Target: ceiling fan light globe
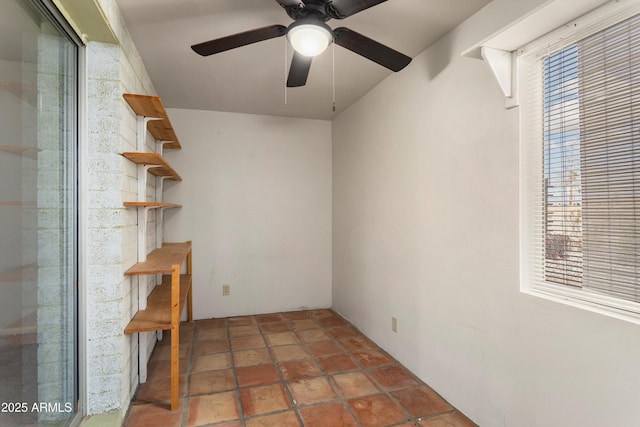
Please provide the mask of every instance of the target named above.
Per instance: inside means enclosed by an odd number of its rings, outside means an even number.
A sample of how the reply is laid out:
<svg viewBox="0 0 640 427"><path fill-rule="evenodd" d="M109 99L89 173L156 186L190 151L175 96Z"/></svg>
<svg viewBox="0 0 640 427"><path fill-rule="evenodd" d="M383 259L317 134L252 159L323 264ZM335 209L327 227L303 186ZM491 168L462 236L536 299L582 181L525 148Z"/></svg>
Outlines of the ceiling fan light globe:
<svg viewBox="0 0 640 427"><path fill-rule="evenodd" d="M324 52L333 39L332 33L325 27L313 24L302 24L291 28L288 32L287 36L293 48L301 55L312 57L316 56Z"/></svg>

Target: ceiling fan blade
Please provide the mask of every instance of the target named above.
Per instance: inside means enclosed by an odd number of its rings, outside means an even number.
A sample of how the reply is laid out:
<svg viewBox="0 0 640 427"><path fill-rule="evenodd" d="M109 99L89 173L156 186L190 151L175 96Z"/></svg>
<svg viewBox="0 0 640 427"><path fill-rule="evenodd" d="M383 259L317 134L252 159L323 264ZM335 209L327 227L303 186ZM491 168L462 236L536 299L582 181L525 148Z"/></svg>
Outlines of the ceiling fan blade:
<svg viewBox="0 0 640 427"><path fill-rule="evenodd" d="M272 25L236 34L208 41L190 46L195 52L203 56L207 56L250 44L278 37L284 36L287 31L287 27L280 25Z"/></svg>
<svg viewBox="0 0 640 427"><path fill-rule="evenodd" d="M396 72L401 70L411 62L412 58L405 55L395 50L345 27L340 27L333 31L335 43L387 68Z"/></svg>
<svg viewBox="0 0 640 427"><path fill-rule="evenodd" d="M386 1L388 0L335 0L327 2L327 11L333 19L343 19L364 10Z"/></svg>
<svg viewBox="0 0 640 427"><path fill-rule="evenodd" d="M297 7L301 7L303 4L301 0L275 0L284 8Z"/></svg>
<svg viewBox="0 0 640 427"><path fill-rule="evenodd" d="M312 57L308 57L300 54L294 51L294 53L288 77L286 87L297 87L304 86L306 83L312 61Z"/></svg>

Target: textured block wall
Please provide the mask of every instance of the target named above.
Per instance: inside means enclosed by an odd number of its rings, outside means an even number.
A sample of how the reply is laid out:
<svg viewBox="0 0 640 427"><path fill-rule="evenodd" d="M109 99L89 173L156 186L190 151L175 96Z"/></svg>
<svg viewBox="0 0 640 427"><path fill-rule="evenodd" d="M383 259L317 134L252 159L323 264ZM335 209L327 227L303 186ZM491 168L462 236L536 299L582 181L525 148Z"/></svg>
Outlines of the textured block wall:
<svg viewBox="0 0 640 427"><path fill-rule="evenodd" d="M88 127L87 152L87 228L85 232L87 237L87 335L88 415L114 411L125 411L138 382L138 335L124 335L123 330L137 309L138 303L137 279L126 278L123 273L137 261L137 211L123 207L123 201L137 200L137 174L135 166L119 154L125 151L136 151L136 118L122 97L123 93L155 94L155 90L128 33L114 0L99 0L100 5L120 43L119 45L91 42L87 45L88 97L87 103ZM147 194L154 195L154 180L150 179ZM146 335L143 339L152 340L153 336ZM155 243L155 237L151 234L149 240ZM155 150L155 145L149 145L150 150Z"/></svg>

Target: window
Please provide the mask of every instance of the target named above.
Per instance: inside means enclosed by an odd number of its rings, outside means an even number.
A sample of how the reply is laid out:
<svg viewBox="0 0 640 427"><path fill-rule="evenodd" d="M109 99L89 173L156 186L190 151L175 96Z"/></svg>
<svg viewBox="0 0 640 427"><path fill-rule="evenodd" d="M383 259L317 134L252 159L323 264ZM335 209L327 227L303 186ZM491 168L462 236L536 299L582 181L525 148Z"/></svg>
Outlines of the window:
<svg viewBox="0 0 640 427"><path fill-rule="evenodd" d="M640 322L640 15L633 16L627 9L623 20L619 11L608 19L596 17L598 27L579 29L567 36L566 31L557 43L536 43L521 50L519 62L524 99L521 111L522 135L522 289Z"/></svg>
<svg viewBox="0 0 640 427"><path fill-rule="evenodd" d="M66 426L79 420L78 408L77 275L77 130L78 66L79 44L63 28L52 4L43 0L8 0L0 2L0 125L3 134L0 143L0 372L0 390L0 426Z"/></svg>

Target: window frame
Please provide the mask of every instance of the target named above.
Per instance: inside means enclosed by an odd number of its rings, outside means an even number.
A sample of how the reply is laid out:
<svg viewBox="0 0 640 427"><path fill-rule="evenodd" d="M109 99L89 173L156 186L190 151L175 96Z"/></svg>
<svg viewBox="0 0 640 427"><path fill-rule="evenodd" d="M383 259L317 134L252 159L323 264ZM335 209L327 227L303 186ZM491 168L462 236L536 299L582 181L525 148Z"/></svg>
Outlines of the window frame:
<svg viewBox="0 0 640 427"><path fill-rule="evenodd" d="M629 301L579 288L538 280L535 271L540 268L544 258L536 254L544 244L544 234L536 230L536 222L542 214L538 209L540 205L539 199L544 196L544 139L541 131L544 112L543 105L544 99L541 94L543 73L539 58L556 52L578 41L640 13L640 5L627 2L616 2L607 4L527 44L516 51L517 86L520 103L519 115L520 171L520 291L527 294L605 315L634 323L640 324L640 303Z"/></svg>
<svg viewBox="0 0 640 427"><path fill-rule="evenodd" d="M72 170L72 180L74 181L73 210L74 219L73 254L75 266L74 276L75 292L75 311L74 315L75 333L74 342L75 374L76 378L75 385L76 406L74 408L74 415L69 421L66 427L76 427L81 425L83 419L87 414L88 395L87 380L86 323L86 309L87 305L85 287L79 285L86 282L86 213L85 200L87 176L86 163L86 143L87 137L86 122L87 118L86 105L87 92L86 87L86 44L62 11L60 1L56 0L28 0L50 17L50 21L64 37L75 46L74 70L75 78L75 84L72 104L68 113L71 117L71 127L73 134L69 135L70 143L73 147Z"/></svg>

